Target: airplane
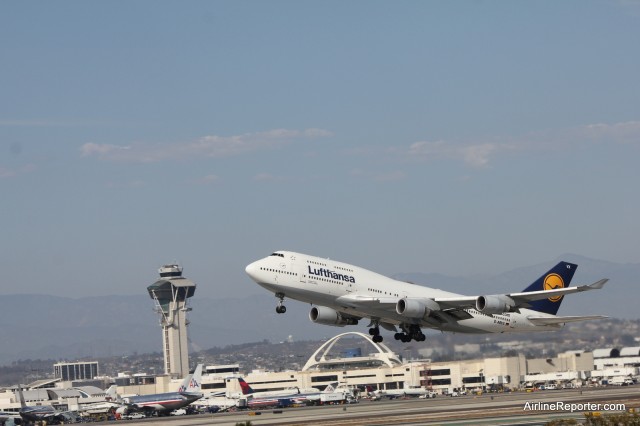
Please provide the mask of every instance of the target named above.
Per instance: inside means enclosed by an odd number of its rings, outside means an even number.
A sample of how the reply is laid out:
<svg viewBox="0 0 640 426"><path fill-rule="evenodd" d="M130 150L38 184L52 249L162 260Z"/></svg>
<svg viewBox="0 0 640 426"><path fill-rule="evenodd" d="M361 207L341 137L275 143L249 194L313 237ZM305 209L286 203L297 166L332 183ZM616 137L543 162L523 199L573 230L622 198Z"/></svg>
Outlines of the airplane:
<svg viewBox="0 0 640 426"><path fill-rule="evenodd" d="M106 390L106 394L105 401L92 403L88 404L83 404L81 409L78 411L88 414L102 414L121 407L125 405L122 401L120 401L116 393L117 385L112 385Z"/></svg>
<svg viewBox="0 0 640 426"><path fill-rule="evenodd" d="M277 251L248 265L245 270L252 280L275 295L280 300L275 311L280 314L287 312L284 303L285 297L312 304L309 317L313 323L341 327L358 324L363 318L369 318L369 333L375 343L383 342L379 327L395 332L394 338L403 342L426 340L422 328L461 333L485 333L524 332L556 330L569 322L607 318L600 315L578 316L558 316L557 312L565 295L602 288L609 279L603 279L589 285L568 287L577 267L576 263L560 262L526 288L522 292L490 295L467 296L396 280L354 265L309 255L288 251Z"/></svg>
<svg viewBox="0 0 640 426"><path fill-rule="evenodd" d="M256 391L242 378L238 377L238 379L242 392L243 397L249 395L254 398L267 397L288 397L298 395L315 394L319 394L320 390L316 388L305 388L301 389L297 387L289 388L281 390L273 391Z"/></svg>
<svg viewBox="0 0 640 426"><path fill-rule="evenodd" d="M22 418L18 412L10 412L0 411L0 426L5 426L22 425Z"/></svg>
<svg viewBox="0 0 640 426"><path fill-rule="evenodd" d="M379 397L383 396L390 399L394 398L405 397L409 396L412 397L428 397L430 398L435 397L435 392L421 388L408 388L404 389L398 389L376 390L373 394Z"/></svg>
<svg viewBox="0 0 640 426"><path fill-rule="evenodd" d="M338 382L331 383L322 391L315 388L305 389L306 392L301 392L300 388L286 389L281 391L259 392L255 392L242 378L238 378L243 394L247 399L247 408L256 408L270 406L285 406L293 403L298 404L310 401L320 401L322 393L326 394L335 392Z"/></svg>
<svg viewBox="0 0 640 426"><path fill-rule="evenodd" d="M174 392L127 397L122 399L123 403L127 405L120 408L116 411L119 414L126 414L129 410L138 411L142 411L148 414L155 412L159 414L165 414L177 409L187 406L193 402L203 397L201 390L201 386L202 364L199 364L192 375L187 375L178 390Z"/></svg>
<svg viewBox="0 0 640 426"><path fill-rule="evenodd" d="M56 410L52 405L41 405L29 406L26 404L21 384L18 389L21 407L19 411L19 414L23 422L29 424L43 421L48 422L67 421L73 418L69 412Z"/></svg>

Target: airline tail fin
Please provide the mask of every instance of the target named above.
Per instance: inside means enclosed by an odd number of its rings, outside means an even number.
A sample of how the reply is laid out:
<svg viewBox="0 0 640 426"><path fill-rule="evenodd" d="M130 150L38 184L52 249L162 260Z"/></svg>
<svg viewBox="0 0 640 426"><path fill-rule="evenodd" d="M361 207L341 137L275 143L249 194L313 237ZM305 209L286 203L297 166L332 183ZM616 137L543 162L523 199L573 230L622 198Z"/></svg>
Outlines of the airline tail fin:
<svg viewBox="0 0 640 426"><path fill-rule="evenodd" d="M189 385L189 383L193 375L191 374L187 374L183 380L180 386L177 391L180 392L186 392L187 389Z"/></svg>
<svg viewBox="0 0 640 426"><path fill-rule="evenodd" d="M333 382L329 384L328 384L324 390L321 392L326 393L330 393L335 392L337 387L339 384L339 382Z"/></svg>
<svg viewBox="0 0 640 426"><path fill-rule="evenodd" d="M22 389L22 385L18 385L19 398L20 400L21 408L25 408L27 406L25 401Z"/></svg>
<svg viewBox="0 0 640 426"><path fill-rule="evenodd" d="M245 379L239 378L238 379L243 395L246 395L254 393L254 391L248 383L243 380Z"/></svg>
<svg viewBox="0 0 640 426"><path fill-rule="evenodd" d="M106 391L106 398L104 398L108 401L116 401L118 400L117 389L117 385L111 385Z"/></svg>
<svg viewBox="0 0 640 426"><path fill-rule="evenodd" d="M201 392L201 383L203 364L198 364L188 384L186 391L189 392Z"/></svg>
<svg viewBox="0 0 640 426"><path fill-rule="evenodd" d="M568 287L579 265L566 262L560 262L540 277L524 290L523 292L541 291L550 290ZM543 312L549 314L556 315L563 299L562 294L554 297L529 302L531 309L539 312Z"/></svg>

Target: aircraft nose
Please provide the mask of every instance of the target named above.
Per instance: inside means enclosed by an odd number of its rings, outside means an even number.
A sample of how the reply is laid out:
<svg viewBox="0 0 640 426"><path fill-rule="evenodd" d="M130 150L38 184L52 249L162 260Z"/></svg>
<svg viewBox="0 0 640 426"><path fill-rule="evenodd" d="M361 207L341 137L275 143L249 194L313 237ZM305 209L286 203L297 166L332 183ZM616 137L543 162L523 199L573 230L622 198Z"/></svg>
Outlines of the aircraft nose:
<svg viewBox="0 0 640 426"><path fill-rule="evenodd" d="M259 270L259 268L256 261L246 266L245 271L255 282L257 279L257 274Z"/></svg>

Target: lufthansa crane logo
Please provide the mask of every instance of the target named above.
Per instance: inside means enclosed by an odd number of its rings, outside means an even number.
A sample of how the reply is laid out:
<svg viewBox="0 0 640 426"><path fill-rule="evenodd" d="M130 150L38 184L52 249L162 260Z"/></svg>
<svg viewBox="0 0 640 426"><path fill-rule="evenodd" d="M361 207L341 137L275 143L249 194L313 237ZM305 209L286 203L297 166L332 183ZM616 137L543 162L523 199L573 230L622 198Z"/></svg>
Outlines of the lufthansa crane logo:
<svg viewBox="0 0 640 426"><path fill-rule="evenodd" d="M564 288L564 283L562 277L559 275L554 273L546 276L543 283L543 287L545 291ZM561 295L551 297L547 299L552 302L557 302L561 300L563 296Z"/></svg>

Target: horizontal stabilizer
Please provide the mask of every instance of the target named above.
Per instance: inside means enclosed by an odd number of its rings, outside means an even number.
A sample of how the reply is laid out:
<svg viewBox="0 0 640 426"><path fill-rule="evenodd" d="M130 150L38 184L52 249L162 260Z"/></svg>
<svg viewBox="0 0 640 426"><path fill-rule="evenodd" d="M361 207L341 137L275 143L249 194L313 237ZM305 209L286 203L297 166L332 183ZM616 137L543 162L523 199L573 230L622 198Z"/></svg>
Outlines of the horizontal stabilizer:
<svg viewBox="0 0 640 426"><path fill-rule="evenodd" d="M557 316L549 317L535 316L527 317L527 319L536 325L551 325L562 324L570 322L574 322L599 319L604 319L608 318L607 316L595 315L591 316Z"/></svg>

